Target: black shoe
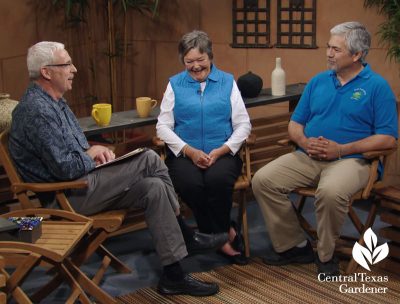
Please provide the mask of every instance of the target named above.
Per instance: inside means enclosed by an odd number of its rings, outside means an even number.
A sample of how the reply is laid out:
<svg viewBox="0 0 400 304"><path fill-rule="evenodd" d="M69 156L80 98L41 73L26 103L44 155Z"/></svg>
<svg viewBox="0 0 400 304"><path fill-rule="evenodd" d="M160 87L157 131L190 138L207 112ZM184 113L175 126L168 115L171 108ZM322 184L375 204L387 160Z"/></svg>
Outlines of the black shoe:
<svg viewBox="0 0 400 304"><path fill-rule="evenodd" d="M163 275L160 280L157 287L157 291L161 294L166 295L180 295L203 296L210 296L216 294L219 290L219 286L215 283L210 283L204 282L197 280L189 275L186 275L183 279L178 281L174 281L169 279L164 275Z"/></svg>
<svg viewBox="0 0 400 304"><path fill-rule="evenodd" d="M267 256L263 258L263 263L270 265L285 265L294 263L303 264L307 264L313 262L315 259L313 249L310 242L307 239L307 243L305 247L294 247L286 251L279 253L272 251Z"/></svg>
<svg viewBox="0 0 400 304"><path fill-rule="evenodd" d="M225 253L220 250L218 250L217 253L225 258L232 264L234 264L242 266L246 265L249 263L249 259L247 258L243 252L237 255L234 255L232 256Z"/></svg>
<svg viewBox="0 0 400 304"><path fill-rule="evenodd" d="M332 257L332 259L326 262L322 262L319 260L318 253L316 259L315 257L315 262L317 266L317 270L318 276L319 279L324 280L326 276L327 277L332 277L339 276L340 274L339 267L339 263L336 257Z"/></svg>
<svg viewBox="0 0 400 304"><path fill-rule="evenodd" d="M211 234L207 234L195 232L192 239L188 240L186 243L187 250L189 255L191 255L205 252L215 250L223 246L228 240L228 234L226 233Z"/></svg>

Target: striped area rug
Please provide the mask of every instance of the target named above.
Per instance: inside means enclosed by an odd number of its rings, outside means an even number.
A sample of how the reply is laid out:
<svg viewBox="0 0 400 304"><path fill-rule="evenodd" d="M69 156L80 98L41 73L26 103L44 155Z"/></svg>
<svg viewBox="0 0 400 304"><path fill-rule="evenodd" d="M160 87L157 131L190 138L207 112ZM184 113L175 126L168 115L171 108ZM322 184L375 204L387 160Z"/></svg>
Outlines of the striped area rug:
<svg viewBox="0 0 400 304"><path fill-rule="evenodd" d="M389 303L400 303L400 279L392 274L378 271L373 272L363 271L359 266L358 271L365 274L364 280L358 277L356 282L321 282L317 280L315 264L282 266L267 266L259 259L252 259L248 266L229 265L207 272L193 274L194 277L207 281L212 281L218 283L220 287L220 291L217 295L210 297L174 296L164 297L158 294L154 288L147 288L141 289L134 293L116 298L121 303L139 303L143 304L164 303L182 303L189 304L206 303L225 304L286 303L339 303L374 303L378 304ZM340 293L341 284L343 290L349 291L353 288L363 289L374 288L386 289L386 293ZM385 280L386 277L387 282L371 282L375 280ZM348 276L345 277L350 280Z"/></svg>

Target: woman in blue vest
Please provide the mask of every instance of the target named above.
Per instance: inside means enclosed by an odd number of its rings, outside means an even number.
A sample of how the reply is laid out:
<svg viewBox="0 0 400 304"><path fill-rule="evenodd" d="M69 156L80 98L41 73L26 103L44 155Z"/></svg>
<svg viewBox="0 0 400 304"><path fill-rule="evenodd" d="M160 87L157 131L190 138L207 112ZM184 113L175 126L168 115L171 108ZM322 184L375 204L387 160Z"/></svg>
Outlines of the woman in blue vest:
<svg viewBox="0 0 400 304"><path fill-rule="evenodd" d="M172 181L177 192L186 204L192 209L200 232L207 233L229 232L229 241L218 250L233 263L240 264L247 264L247 260L236 244L239 236L234 223L230 221L230 213L232 206L232 195L234 183L241 172L242 162L237 153L243 142L250 135L251 127L249 117L239 90L232 75L218 69L213 63L212 43L208 36L205 32L195 30L184 35L179 43L178 49L180 59L185 67L184 71L170 78L161 106L161 112L158 118L157 129L157 135L167 143L169 149L166 161Z"/></svg>

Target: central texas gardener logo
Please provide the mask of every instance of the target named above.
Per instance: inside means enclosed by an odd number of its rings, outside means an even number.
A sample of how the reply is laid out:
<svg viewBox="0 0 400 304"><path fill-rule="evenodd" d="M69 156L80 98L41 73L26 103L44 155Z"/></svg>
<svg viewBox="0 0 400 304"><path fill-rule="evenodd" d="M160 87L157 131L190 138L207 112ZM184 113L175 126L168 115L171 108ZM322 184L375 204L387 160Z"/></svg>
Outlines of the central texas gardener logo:
<svg viewBox="0 0 400 304"><path fill-rule="evenodd" d="M386 242L384 245L377 246L377 237L370 227L363 235L363 237L366 247L364 247L357 242L355 242L352 252L353 257L356 262L361 266L367 270L370 271L369 265L375 264L386 258L389 252L389 248Z"/></svg>

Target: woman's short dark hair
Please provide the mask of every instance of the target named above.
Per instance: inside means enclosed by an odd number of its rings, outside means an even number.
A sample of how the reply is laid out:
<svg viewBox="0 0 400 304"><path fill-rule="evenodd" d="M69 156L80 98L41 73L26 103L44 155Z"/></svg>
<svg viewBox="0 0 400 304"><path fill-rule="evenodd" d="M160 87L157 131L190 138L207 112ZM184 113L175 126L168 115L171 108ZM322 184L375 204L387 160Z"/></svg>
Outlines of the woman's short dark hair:
<svg viewBox="0 0 400 304"><path fill-rule="evenodd" d="M179 58L182 63L184 63L184 58L188 52L192 49L199 49L200 53L207 53L211 61L213 58L212 46L212 42L206 32L195 30L188 33L183 36L180 41L178 45Z"/></svg>

